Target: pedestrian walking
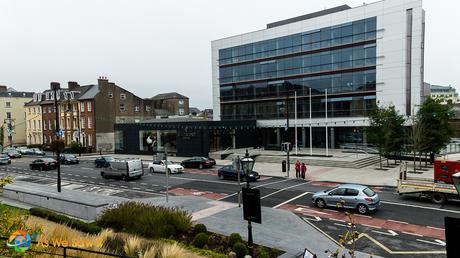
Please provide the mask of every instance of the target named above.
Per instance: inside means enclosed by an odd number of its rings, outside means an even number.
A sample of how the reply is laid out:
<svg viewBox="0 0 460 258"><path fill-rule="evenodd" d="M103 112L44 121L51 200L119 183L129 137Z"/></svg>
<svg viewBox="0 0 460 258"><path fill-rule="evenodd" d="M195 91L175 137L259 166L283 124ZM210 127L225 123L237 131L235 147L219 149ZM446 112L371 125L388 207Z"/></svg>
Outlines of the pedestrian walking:
<svg viewBox="0 0 460 258"><path fill-rule="evenodd" d="M301 166L301 175L302 179L305 179L305 175L306 175L307 168L305 163L302 163Z"/></svg>
<svg viewBox="0 0 460 258"><path fill-rule="evenodd" d="M295 164L296 176L297 179L300 178L301 164L299 160L297 160Z"/></svg>

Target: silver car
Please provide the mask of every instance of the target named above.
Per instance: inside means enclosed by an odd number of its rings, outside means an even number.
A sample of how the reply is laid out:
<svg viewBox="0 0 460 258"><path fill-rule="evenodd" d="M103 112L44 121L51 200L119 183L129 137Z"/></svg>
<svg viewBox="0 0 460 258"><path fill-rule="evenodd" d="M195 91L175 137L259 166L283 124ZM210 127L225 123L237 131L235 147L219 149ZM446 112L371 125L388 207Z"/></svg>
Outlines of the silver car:
<svg viewBox="0 0 460 258"><path fill-rule="evenodd" d="M11 164L11 160L8 155L4 154L0 154L0 164Z"/></svg>
<svg viewBox="0 0 460 258"><path fill-rule="evenodd" d="M312 196L312 201L316 206L320 208L331 207L335 207L339 206L344 208L355 209L361 214L365 214L369 212L377 209L380 204L380 200L378 194L368 187L363 185L353 184L344 184L337 187L317 192Z"/></svg>

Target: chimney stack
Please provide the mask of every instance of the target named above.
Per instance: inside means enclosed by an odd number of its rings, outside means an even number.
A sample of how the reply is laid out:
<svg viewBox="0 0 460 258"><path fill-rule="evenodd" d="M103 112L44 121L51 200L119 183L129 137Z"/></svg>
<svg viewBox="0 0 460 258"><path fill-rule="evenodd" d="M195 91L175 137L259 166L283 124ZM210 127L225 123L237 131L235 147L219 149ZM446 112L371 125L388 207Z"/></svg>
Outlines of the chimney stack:
<svg viewBox="0 0 460 258"><path fill-rule="evenodd" d="M69 91L73 91L79 88L81 86L77 83L79 82L71 81L69 81L68 83L68 87Z"/></svg>

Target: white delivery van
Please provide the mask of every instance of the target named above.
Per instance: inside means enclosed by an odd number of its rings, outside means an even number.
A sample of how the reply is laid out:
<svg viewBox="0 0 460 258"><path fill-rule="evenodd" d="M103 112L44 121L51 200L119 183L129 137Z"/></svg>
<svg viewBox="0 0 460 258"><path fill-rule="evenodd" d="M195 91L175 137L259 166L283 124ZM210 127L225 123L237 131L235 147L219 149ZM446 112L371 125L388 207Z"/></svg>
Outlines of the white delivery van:
<svg viewBox="0 0 460 258"><path fill-rule="evenodd" d="M110 177L117 177L126 180L133 178L137 178L138 179L144 174L143 169L142 161L140 159L136 159L124 160L116 159L110 162L110 166L103 168L103 171L101 171L101 176L105 178Z"/></svg>

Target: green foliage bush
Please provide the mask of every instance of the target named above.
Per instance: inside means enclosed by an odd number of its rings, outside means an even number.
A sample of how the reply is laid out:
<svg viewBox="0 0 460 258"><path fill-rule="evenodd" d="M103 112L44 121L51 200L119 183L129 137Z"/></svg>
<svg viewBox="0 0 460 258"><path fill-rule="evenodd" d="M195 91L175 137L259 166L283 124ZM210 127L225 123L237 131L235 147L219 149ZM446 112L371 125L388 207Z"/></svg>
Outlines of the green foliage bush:
<svg viewBox="0 0 460 258"><path fill-rule="evenodd" d="M242 243L242 242L239 242L235 243L232 250L235 252L238 258L244 258L244 256L248 254L248 249L245 244Z"/></svg>
<svg viewBox="0 0 460 258"><path fill-rule="evenodd" d="M56 213L52 211L41 208L31 208L29 211L31 215L32 215L46 219L57 223L64 224L70 227L83 232L91 234L97 234L101 232L101 228L97 225L93 223L88 223L59 214Z"/></svg>
<svg viewBox="0 0 460 258"><path fill-rule="evenodd" d="M180 235L184 234L192 228L191 215L185 211L175 208L162 207L136 202L126 202L119 205L117 208L105 210L97 221L97 224L102 227L111 228L117 231L125 232L139 235L150 238L168 238L176 235Z"/></svg>
<svg viewBox="0 0 460 258"><path fill-rule="evenodd" d="M193 240L192 245L198 248L202 248L207 244L208 240L208 235L205 233L198 233Z"/></svg>
<svg viewBox="0 0 460 258"><path fill-rule="evenodd" d="M266 248L262 246L258 246L257 250L258 256L260 258L270 258L270 256L266 249L264 249Z"/></svg>
<svg viewBox="0 0 460 258"><path fill-rule="evenodd" d="M68 149L67 149L69 153L80 153L84 152L84 147L79 143L74 141L72 142L71 142Z"/></svg>
<svg viewBox="0 0 460 258"><path fill-rule="evenodd" d="M207 232L207 227L203 224L196 224L193 229L193 235L196 235L200 233L207 233L208 231Z"/></svg>
<svg viewBox="0 0 460 258"><path fill-rule="evenodd" d="M232 233L228 238L228 245L229 247L233 247L236 243L241 242L243 242L243 240L240 234L236 233Z"/></svg>

